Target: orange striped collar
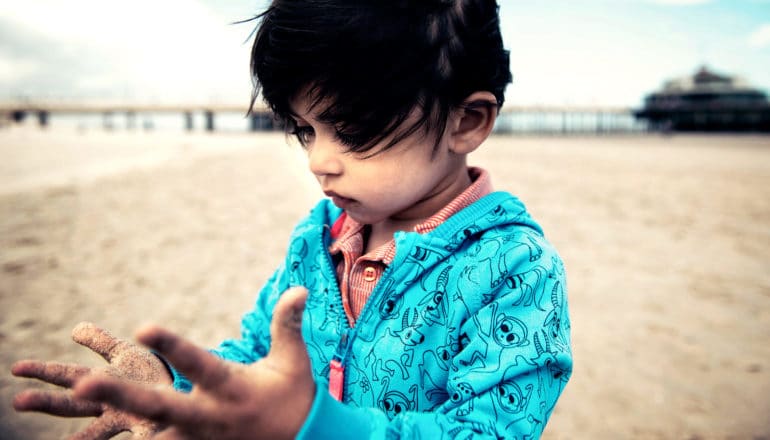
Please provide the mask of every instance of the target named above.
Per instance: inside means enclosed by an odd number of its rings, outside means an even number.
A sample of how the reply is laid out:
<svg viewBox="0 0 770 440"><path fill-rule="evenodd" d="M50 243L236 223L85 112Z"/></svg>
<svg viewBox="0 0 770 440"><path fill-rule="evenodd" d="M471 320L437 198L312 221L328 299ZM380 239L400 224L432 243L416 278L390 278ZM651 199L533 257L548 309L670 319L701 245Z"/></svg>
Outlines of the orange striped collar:
<svg viewBox="0 0 770 440"><path fill-rule="evenodd" d="M450 217L486 195L492 192L491 180L487 171L476 167L468 167L468 173L473 183L442 209L422 222L414 226L413 231L422 234L431 232ZM355 256L362 256L364 242L363 233L365 225L357 222L343 213L331 229L338 237L328 249L332 255L341 252L349 253ZM395 256L395 240L390 241L364 255L367 260L374 261L380 261L387 265L391 263Z"/></svg>

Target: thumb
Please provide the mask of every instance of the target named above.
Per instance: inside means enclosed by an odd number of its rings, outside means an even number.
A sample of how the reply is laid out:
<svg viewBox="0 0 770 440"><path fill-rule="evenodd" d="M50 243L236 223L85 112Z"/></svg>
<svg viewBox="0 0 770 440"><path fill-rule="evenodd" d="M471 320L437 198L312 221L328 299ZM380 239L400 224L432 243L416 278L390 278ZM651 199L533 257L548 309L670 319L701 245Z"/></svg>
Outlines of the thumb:
<svg viewBox="0 0 770 440"><path fill-rule="evenodd" d="M302 369L309 368L309 359L301 331L303 313L308 292L304 287L294 287L289 289L282 294L275 307L270 329L271 333L271 348L268 356L274 361L289 369Z"/></svg>
<svg viewBox="0 0 770 440"><path fill-rule="evenodd" d="M89 322L80 322L72 331L72 339L79 344L89 348L103 357L108 362L112 362L114 358L123 353L126 349L130 347L129 343L115 337L108 331Z"/></svg>

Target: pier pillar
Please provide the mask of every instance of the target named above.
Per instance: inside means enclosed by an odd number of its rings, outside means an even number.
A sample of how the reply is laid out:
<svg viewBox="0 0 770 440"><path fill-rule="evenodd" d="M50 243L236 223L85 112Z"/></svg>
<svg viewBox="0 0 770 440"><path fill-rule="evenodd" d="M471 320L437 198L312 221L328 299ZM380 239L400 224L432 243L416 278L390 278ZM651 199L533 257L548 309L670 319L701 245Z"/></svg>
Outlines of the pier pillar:
<svg viewBox="0 0 770 440"><path fill-rule="evenodd" d="M103 115L103 128L106 130L111 131L114 129L114 125L112 120L112 116L113 116L112 112L104 112Z"/></svg>
<svg viewBox="0 0 770 440"><path fill-rule="evenodd" d="M561 117L562 126L561 129L562 135L565 135L567 132L567 112L562 112Z"/></svg>
<svg viewBox="0 0 770 440"><path fill-rule="evenodd" d="M250 115L250 131L254 132L258 131L262 129L261 124L261 120L260 115L255 113Z"/></svg>
<svg viewBox="0 0 770 440"><path fill-rule="evenodd" d="M603 134L605 130L603 125L604 123L604 114L600 111L597 115L597 134Z"/></svg>
<svg viewBox="0 0 770 440"><path fill-rule="evenodd" d="M24 121L26 119L27 113L25 110L13 110L11 114L11 119L16 123L20 123Z"/></svg>
<svg viewBox="0 0 770 440"><path fill-rule="evenodd" d="M40 128L44 128L48 126L49 118L49 112L45 110L41 110L37 112L38 121Z"/></svg>
<svg viewBox="0 0 770 440"><path fill-rule="evenodd" d="M210 110L206 110L205 113L205 127L206 131L213 132L215 127L214 124L214 112Z"/></svg>
<svg viewBox="0 0 770 440"><path fill-rule="evenodd" d="M185 130L188 131L193 131L194 129L194 121L192 112L188 111L184 113L185 123Z"/></svg>
<svg viewBox="0 0 770 440"><path fill-rule="evenodd" d="M132 130L136 129L136 113L132 111L127 111L126 114L126 127L128 130Z"/></svg>
<svg viewBox="0 0 770 440"><path fill-rule="evenodd" d="M273 129L274 125L272 117L270 113L255 113L250 115L250 131L268 131Z"/></svg>

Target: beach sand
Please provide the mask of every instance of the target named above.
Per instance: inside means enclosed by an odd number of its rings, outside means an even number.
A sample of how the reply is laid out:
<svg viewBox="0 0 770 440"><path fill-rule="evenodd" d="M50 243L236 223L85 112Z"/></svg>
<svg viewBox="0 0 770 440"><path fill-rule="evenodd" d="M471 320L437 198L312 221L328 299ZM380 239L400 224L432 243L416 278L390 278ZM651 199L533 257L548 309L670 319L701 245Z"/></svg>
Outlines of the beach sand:
<svg viewBox="0 0 770 440"><path fill-rule="evenodd" d="M544 438L603 439L632 438L708 439L713 438L770 438L770 137L740 136L630 136L606 137L492 137L470 161L490 169L496 188L511 191L525 202L563 256L567 268L575 363L573 376L546 429ZM12 377L8 370L15 359L32 358L101 365L99 357L70 341L70 330L80 321L92 321L129 340L139 324L159 322L206 347L238 335L240 316L252 306L256 292L282 258L291 227L321 196L296 147L287 147L281 134L155 134L13 127L0 130L0 308L0 439L62 439L88 422L13 412L12 395L35 382Z"/></svg>

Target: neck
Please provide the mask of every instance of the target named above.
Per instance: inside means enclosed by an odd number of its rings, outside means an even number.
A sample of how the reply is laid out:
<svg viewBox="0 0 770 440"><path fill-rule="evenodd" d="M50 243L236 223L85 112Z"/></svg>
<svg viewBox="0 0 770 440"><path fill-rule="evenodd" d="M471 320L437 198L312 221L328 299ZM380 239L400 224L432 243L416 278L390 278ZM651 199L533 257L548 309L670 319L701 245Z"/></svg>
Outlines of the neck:
<svg viewBox="0 0 770 440"><path fill-rule="evenodd" d="M371 225L365 246L365 251L368 252L392 240L395 233L399 231L411 231L417 225L423 222L442 209L469 187L472 182L465 166L457 172L453 178L445 180L445 184L437 186L435 190L419 201L411 208L398 216L391 217L381 222Z"/></svg>

